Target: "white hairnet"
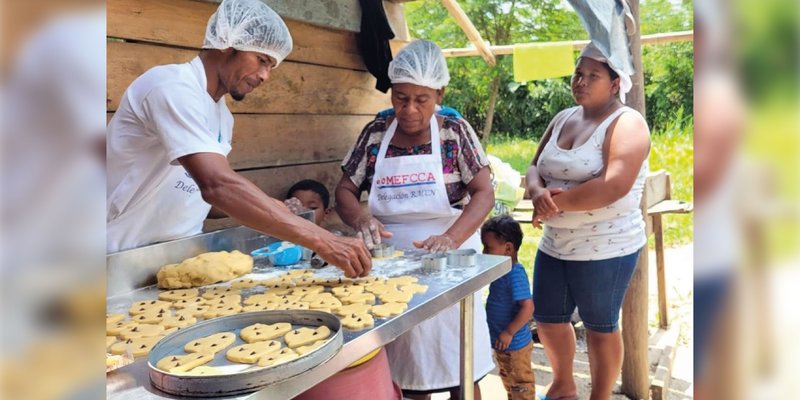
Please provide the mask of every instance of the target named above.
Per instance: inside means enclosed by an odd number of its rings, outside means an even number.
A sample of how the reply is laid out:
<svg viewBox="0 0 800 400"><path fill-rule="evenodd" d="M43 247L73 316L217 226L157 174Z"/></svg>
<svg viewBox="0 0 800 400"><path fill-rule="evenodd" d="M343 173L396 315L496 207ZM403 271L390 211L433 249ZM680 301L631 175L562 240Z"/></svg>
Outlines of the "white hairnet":
<svg viewBox="0 0 800 400"><path fill-rule="evenodd" d="M410 83L435 89L440 89L448 84L450 77L445 59L441 50L435 43L424 40L416 40L401 50L390 63L388 69L388 75L392 84L403 83Z"/></svg>
<svg viewBox="0 0 800 400"><path fill-rule="evenodd" d="M608 59L593 43L589 43L581 52L579 58L586 57L606 64L620 76L620 85L619 96L621 101L625 103L626 94L632 89L632 81L630 75L627 74L620 68L611 63Z"/></svg>
<svg viewBox="0 0 800 400"><path fill-rule="evenodd" d="M276 66L281 63L292 50L292 39L288 29L281 17L260 0L224 0L214 14L210 17L207 27L203 48L223 50L229 48L245 51L257 52L268 55L276 60Z"/></svg>

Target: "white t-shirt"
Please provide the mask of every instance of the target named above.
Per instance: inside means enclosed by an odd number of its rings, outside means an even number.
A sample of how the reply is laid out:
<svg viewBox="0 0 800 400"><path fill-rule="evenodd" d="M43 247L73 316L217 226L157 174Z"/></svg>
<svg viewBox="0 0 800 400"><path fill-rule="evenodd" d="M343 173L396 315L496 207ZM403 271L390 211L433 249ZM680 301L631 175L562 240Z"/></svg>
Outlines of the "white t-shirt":
<svg viewBox="0 0 800 400"><path fill-rule="evenodd" d="M151 69L135 80L124 93L119 108L108 125L107 156L107 249L109 253L198 234L202 229L202 224L210 209L210 205L204 202L194 180L177 161L179 157L197 153L215 153L227 156L231 149L233 118L225 103L224 97L215 103L207 91L207 80L201 59L197 57L188 63L158 66Z"/></svg>
<svg viewBox="0 0 800 400"><path fill-rule="evenodd" d="M646 244L645 225L640 208L640 203L648 168L647 160L645 160L630 191L624 196L606 207L585 211L561 212L546 220L544 234L539 246L540 250L553 257L564 260L579 261L603 260L632 254ZM605 167L603 156L603 146L609 125L625 111L636 112L628 107L620 108L603 121L584 144L569 150L562 149L556 144L565 123L579 107L574 107L566 112L566 116L555 124L550 138L539 157L537 168L547 188L561 188L568 190L600 175Z"/></svg>

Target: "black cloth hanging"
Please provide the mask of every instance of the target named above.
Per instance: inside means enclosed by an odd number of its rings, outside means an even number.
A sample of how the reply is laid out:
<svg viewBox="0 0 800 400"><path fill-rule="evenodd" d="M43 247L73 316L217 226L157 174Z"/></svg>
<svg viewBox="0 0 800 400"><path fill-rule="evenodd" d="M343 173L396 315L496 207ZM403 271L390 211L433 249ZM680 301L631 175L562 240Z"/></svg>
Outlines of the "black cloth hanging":
<svg viewBox="0 0 800 400"><path fill-rule="evenodd" d="M376 89L384 93L392 86L388 76L388 67L392 57L389 41L395 37L388 20L381 0L359 0L362 12L360 33L356 36L360 53L369 72L377 78Z"/></svg>

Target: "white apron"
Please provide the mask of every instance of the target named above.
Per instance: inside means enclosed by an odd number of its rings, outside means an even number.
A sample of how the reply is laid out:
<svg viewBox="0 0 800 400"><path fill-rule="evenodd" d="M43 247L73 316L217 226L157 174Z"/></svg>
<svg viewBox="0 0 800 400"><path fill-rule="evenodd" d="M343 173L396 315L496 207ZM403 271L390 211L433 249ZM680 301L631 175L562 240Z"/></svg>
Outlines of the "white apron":
<svg viewBox="0 0 800 400"><path fill-rule="evenodd" d="M447 194L442 165L438 123L434 115L431 119L431 134L432 154L384 158L397 127L397 120L393 121L384 137L376 160L375 171L369 197L369 207L373 216L384 224L393 237L383 240L398 248L413 248L412 240L426 240L429 236L443 234L456 220L462 211L451 207ZM444 310L432 318L421 323L386 346L393 379L401 388L408 390L428 390L459 386L460 354L459 348L460 326L460 306L457 304ZM480 290L474 297L474 381L494 369L491 353L491 346L485 311ZM480 235L477 231L460 247L481 250Z"/></svg>

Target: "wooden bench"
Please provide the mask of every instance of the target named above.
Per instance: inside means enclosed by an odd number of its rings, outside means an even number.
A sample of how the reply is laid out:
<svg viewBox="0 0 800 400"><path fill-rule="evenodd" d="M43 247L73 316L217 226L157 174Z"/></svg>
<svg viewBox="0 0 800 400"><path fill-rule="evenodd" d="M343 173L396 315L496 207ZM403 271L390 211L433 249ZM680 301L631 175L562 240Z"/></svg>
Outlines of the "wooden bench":
<svg viewBox="0 0 800 400"><path fill-rule="evenodd" d="M690 213L694 209L691 203L672 199L670 177L669 173L663 170L659 170L648 175L645 182L645 193L642 200L647 211L645 221L648 238L652 233L655 237L655 243L658 289L659 315L659 326L665 330L668 326L666 282L665 275L663 234L662 215L675 213L680 214ZM522 223L530 223L534 207L531 199L523 198L515 207L512 213L513 218Z"/></svg>

